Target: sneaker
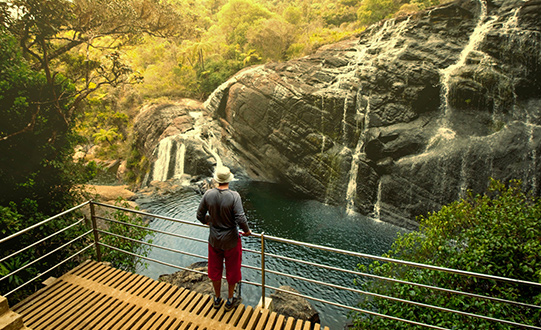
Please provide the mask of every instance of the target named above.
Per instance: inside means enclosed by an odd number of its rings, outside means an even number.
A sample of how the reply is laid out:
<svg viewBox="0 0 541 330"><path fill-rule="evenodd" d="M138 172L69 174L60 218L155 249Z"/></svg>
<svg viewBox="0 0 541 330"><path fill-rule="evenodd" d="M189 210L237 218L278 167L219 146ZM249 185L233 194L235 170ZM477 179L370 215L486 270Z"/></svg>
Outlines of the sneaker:
<svg viewBox="0 0 541 330"><path fill-rule="evenodd" d="M222 304L222 298L220 297L214 297L213 307L216 309L219 309L221 304Z"/></svg>
<svg viewBox="0 0 541 330"><path fill-rule="evenodd" d="M233 309L238 306L241 302L242 299L240 298L234 297L226 300L225 307L224 307L226 312L227 312Z"/></svg>

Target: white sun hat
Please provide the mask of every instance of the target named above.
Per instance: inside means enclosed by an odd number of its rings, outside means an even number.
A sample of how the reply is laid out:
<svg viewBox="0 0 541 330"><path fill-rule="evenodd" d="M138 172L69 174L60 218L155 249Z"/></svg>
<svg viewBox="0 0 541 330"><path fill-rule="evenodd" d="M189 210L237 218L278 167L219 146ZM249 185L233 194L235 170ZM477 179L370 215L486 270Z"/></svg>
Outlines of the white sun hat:
<svg viewBox="0 0 541 330"><path fill-rule="evenodd" d="M224 166L220 166L215 169L214 178L215 181L219 183L227 183L231 182L234 178L234 176L231 172L229 168Z"/></svg>

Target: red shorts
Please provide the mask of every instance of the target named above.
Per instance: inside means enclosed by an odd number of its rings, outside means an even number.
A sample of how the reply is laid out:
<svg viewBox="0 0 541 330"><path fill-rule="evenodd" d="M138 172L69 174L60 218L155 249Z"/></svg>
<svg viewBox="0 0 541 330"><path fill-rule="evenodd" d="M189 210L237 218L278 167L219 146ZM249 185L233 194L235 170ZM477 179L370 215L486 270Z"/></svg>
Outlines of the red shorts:
<svg viewBox="0 0 541 330"><path fill-rule="evenodd" d="M209 244L208 245L208 275L211 281L216 281L221 280L222 277L224 260L225 258L226 276L227 283L232 285L241 281L241 266L242 252L241 239L239 236L237 246L229 250L216 249Z"/></svg>

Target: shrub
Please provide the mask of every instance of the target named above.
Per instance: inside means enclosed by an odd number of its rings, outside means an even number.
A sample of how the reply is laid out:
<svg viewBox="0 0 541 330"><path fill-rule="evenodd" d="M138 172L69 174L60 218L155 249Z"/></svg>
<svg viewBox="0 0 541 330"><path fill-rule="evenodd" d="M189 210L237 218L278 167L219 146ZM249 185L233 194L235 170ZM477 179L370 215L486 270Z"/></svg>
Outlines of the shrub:
<svg viewBox="0 0 541 330"><path fill-rule="evenodd" d="M523 192L520 181L512 181L508 187L493 179L487 193L483 195L473 195L444 207L438 212L420 218L420 230L398 237L387 256L398 259L541 283L541 201ZM430 290L410 285L378 280L372 280L361 284L365 290L399 298L531 325L541 325L541 311L498 302ZM485 295L537 305L541 305L541 290L532 286L460 276L447 273L376 262L367 267L360 264L361 270L387 277ZM365 298L360 303L360 307L389 315L448 328L473 329L511 329L511 326L398 302L375 298ZM422 329L405 323L356 313L353 317L356 329L392 328L397 329Z"/></svg>

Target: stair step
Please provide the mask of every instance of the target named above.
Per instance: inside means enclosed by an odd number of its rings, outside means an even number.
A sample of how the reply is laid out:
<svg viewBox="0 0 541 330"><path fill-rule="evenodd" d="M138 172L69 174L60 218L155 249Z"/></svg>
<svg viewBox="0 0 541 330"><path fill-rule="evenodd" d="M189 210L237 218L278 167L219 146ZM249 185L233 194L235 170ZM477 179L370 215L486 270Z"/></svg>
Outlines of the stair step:
<svg viewBox="0 0 541 330"><path fill-rule="evenodd" d="M24 328L25 327L23 321L22 316L19 314L10 311L9 311L1 315L0 316L0 330L19 330Z"/></svg>
<svg viewBox="0 0 541 330"><path fill-rule="evenodd" d="M7 298L0 296L0 315L1 315L9 311L9 306Z"/></svg>

